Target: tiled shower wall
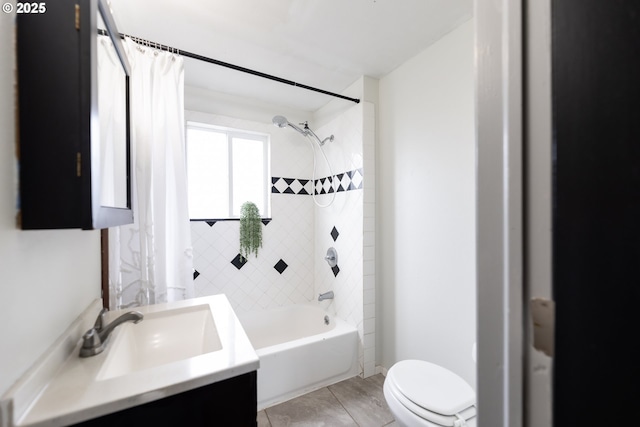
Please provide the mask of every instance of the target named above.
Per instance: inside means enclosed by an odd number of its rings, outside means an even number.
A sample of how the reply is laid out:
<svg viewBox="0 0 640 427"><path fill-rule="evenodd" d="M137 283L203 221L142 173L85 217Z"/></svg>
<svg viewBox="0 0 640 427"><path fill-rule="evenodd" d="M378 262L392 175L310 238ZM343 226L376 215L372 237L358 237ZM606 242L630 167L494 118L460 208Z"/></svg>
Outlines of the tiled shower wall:
<svg viewBox="0 0 640 427"><path fill-rule="evenodd" d="M263 226L263 247L259 250L258 257L250 255L246 263L233 263L239 252L239 221L220 221L212 224L200 221L191 222L195 277L194 283L196 296L201 296L224 293L236 311L247 311L271 308L285 305L309 302L313 297L314 289L313 264L314 212L312 198L307 195L271 193L271 221ZM271 177L311 178L313 159L309 144L298 133L285 129L278 129L270 123L263 123L217 115L187 111L185 119L232 128L253 131L271 135ZM273 187L281 188L279 183Z"/></svg>
<svg viewBox="0 0 640 427"><path fill-rule="evenodd" d="M366 377L375 373L374 308L373 246L374 138L375 115L372 103L360 103L318 129L310 125L322 140L332 133L336 139L323 147L336 178L330 182L326 163L317 149L316 192L327 192L332 185L334 193L315 196L318 202L325 205L335 193L334 202L327 208L317 208L310 193L315 190L312 181L313 157L309 142L295 131L276 128L271 124L187 111L186 119L235 128L271 134L271 173L272 179L271 220L263 225L263 246L257 257L250 255L247 263L237 263L239 231L239 221L191 222L194 259L196 296L225 293L236 310L241 312L316 301L318 293L334 290L335 300L323 301L321 305L358 328L360 337L360 367ZM332 246L338 251L338 267L333 269L324 261L327 249Z"/></svg>
<svg viewBox="0 0 640 427"><path fill-rule="evenodd" d="M361 371L365 377L375 374L375 302L374 227L375 155L374 151L375 129L375 114L373 104L364 102L350 109L318 130L324 135L334 134L338 143L325 150L334 170L356 170L361 173L354 175L355 181L363 190L337 193L334 202L328 208L316 208L315 231L315 259L323 259L329 247L334 247L338 254L339 275L334 276L325 262L315 262L315 283L316 293L333 290L335 294L333 308L338 316L357 326L361 343L359 356ZM319 202L324 204L332 196L326 195L319 198ZM339 233L335 239L336 233L332 235L326 231L335 228Z"/></svg>

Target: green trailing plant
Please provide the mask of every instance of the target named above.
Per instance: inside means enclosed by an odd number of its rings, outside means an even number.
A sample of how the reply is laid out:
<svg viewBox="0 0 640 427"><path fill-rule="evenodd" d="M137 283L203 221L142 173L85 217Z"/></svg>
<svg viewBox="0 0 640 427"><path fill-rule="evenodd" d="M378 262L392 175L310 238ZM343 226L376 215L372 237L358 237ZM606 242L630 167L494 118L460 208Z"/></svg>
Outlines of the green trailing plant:
<svg viewBox="0 0 640 427"><path fill-rule="evenodd" d="M246 202L241 206L240 221L240 254L247 260L250 253L254 253L257 258L259 248L262 247L262 219L256 205L251 202Z"/></svg>

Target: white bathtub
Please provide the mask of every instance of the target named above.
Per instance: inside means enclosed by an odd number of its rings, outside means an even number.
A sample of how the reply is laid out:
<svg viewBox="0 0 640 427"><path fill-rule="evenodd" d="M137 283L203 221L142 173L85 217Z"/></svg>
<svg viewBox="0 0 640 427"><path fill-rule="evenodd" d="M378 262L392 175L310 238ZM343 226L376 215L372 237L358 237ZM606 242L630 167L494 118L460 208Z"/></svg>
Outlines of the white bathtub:
<svg viewBox="0 0 640 427"><path fill-rule="evenodd" d="M260 410L308 392L359 374L358 359L358 336L356 328L312 305L296 305L270 310L237 314L260 359L260 367L258 371L258 409ZM325 315L330 323L325 325Z"/></svg>

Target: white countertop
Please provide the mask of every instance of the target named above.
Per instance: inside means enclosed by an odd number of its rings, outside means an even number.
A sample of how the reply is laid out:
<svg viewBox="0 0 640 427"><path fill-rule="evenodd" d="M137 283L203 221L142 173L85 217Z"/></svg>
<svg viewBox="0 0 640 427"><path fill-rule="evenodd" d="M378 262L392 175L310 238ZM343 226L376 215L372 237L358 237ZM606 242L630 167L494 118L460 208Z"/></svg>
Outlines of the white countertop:
<svg viewBox="0 0 640 427"><path fill-rule="evenodd" d="M109 379L97 380L98 374L118 332L118 328L114 331L105 351L98 355L81 359L78 354L81 343L77 345L51 378L44 384L38 396L28 405L22 404L25 408L22 414L15 412L11 426L57 426L75 423L135 406L243 374L257 370L259 366L259 359L229 303L225 295L217 295L176 302L133 308L144 314L170 309L209 305L222 346L221 350L154 367ZM109 313L108 321L130 309L117 312Z"/></svg>

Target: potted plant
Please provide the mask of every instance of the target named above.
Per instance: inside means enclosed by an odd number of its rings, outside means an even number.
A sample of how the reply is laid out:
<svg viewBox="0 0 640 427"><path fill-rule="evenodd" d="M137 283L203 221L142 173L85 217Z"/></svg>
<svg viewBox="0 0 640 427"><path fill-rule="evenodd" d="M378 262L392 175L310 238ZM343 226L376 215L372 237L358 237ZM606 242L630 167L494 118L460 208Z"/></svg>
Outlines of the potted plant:
<svg viewBox="0 0 640 427"><path fill-rule="evenodd" d="M240 234L239 238L240 246L240 253L246 261L250 253L254 253L257 258L258 250L262 245L262 220L257 206L253 203L248 201L242 204L240 216Z"/></svg>

